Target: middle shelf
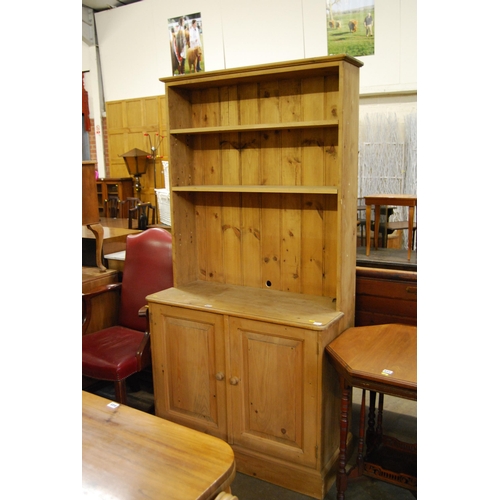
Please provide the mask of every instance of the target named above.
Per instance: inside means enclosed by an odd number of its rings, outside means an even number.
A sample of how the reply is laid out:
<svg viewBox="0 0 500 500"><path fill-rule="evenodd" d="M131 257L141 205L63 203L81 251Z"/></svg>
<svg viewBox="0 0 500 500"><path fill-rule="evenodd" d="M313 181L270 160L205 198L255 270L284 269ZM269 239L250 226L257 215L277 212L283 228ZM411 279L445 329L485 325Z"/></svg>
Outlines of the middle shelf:
<svg viewBox="0 0 500 500"><path fill-rule="evenodd" d="M232 132L253 132L277 130L305 129L318 128L318 129L338 126L338 118L326 120L302 121L275 123L241 124L236 125L208 126L200 127L178 128L173 129L169 132L173 135L192 134L234 133Z"/></svg>
<svg viewBox="0 0 500 500"><path fill-rule="evenodd" d="M268 186L270 185L189 185L187 186L178 186L172 187L172 192L220 192L243 193L260 193L264 194L268 193L299 194L337 194L339 189L335 186L301 186L295 185L291 186L277 185Z"/></svg>

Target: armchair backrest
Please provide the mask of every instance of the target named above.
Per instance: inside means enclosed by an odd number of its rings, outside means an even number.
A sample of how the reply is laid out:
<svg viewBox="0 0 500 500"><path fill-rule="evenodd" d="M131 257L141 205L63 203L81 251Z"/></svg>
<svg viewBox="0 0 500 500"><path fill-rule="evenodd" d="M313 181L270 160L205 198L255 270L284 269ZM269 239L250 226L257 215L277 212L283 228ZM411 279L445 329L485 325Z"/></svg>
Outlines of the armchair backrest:
<svg viewBox="0 0 500 500"><path fill-rule="evenodd" d="M110 197L104 200L105 211L105 215L106 217L117 218L120 214L120 207L121 203L118 197L114 196L110 196Z"/></svg>
<svg viewBox="0 0 500 500"><path fill-rule="evenodd" d="M138 234L128 236L126 242L126 250L122 281L121 299L119 317L119 324L137 330L144 331L148 330L147 318L138 316L139 309L147 304L145 297L150 294L173 286L172 241L171 234L162 228L150 228Z"/></svg>

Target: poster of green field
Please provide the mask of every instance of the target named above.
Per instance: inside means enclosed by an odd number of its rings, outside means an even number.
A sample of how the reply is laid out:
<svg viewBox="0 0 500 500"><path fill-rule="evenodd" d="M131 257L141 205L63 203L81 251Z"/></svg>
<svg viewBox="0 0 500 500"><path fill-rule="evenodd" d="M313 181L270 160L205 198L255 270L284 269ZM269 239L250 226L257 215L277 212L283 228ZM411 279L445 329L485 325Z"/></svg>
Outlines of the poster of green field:
<svg viewBox="0 0 500 500"><path fill-rule="evenodd" d="M375 0L326 0L327 33L328 55L345 54L355 57L370 55L374 55L375 39Z"/></svg>

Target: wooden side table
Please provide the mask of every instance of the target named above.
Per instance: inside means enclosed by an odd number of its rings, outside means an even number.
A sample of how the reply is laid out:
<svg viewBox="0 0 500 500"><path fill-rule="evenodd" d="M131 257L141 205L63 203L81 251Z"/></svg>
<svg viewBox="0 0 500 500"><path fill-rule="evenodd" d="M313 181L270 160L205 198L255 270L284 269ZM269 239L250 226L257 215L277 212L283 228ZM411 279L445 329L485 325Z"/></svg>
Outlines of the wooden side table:
<svg viewBox="0 0 500 500"><path fill-rule="evenodd" d="M383 395L386 394L417 401L417 330L415 326L395 324L349 328L327 346L327 351L340 377L342 393L341 409L339 469L337 475L337 499L343 500L347 484L347 476L354 477L364 474L413 490L417 490L416 469L416 460L417 448L416 444L403 443L395 439L384 436L382 428ZM346 470L347 458L346 454L349 423L348 418L353 386L363 389L361 406L358 454L356 464L349 472ZM366 437L366 453L364 453L365 441L365 392L368 388L370 392L370 407ZM375 400L376 392L380 393L378 419L375 426Z"/></svg>
<svg viewBox="0 0 500 500"><path fill-rule="evenodd" d="M378 245L378 235L380 220L380 207L384 205L407 206L409 207L408 228L408 262L411 258L415 209L417 205L417 199L416 195L397 194L379 194L377 195L365 196L366 210L366 219L367 223L366 228L367 237L366 250L366 255L370 256L370 234L371 206L375 205L375 214L374 233L377 237L374 237L374 248L377 249Z"/></svg>

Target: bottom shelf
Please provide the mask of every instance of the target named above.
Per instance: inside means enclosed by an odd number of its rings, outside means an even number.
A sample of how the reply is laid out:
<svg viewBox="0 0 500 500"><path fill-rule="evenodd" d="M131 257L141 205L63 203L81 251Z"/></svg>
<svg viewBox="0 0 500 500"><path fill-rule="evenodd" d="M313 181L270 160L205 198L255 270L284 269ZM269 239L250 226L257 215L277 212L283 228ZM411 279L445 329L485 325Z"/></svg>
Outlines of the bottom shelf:
<svg viewBox="0 0 500 500"><path fill-rule="evenodd" d="M336 310L336 300L328 297L310 295L234 285L203 281L195 281L188 284L167 289L153 294L146 297L149 302L165 304L192 309L207 310L215 313L235 315L244 318L260 320L318 331L325 330L333 322L343 317L343 312Z"/></svg>
<svg viewBox="0 0 500 500"><path fill-rule="evenodd" d="M383 442L368 453L364 460L364 474L408 489L417 491L417 445L404 443L393 438L384 437Z"/></svg>

